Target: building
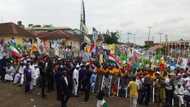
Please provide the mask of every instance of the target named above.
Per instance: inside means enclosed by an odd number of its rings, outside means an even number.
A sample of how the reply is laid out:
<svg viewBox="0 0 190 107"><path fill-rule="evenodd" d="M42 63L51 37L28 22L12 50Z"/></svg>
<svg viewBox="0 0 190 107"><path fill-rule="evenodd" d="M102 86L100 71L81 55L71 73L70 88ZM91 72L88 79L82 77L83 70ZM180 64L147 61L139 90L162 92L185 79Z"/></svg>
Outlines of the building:
<svg viewBox="0 0 190 107"><path fill-rule="evenodd" d="M38 37L43 41L43 45L44 43L48 49L50 47L55 48L55 46L58 46L60 50L63 50L65 48L71 48L74 53L75 56L78 56L80 51L80 47L81 41L80 34L77 34L79 33L72 31L74 30L63 29L61 30L48 31L40 32L39 31L35 32L33 31L37 38Z"/></svg>
<svg viewBox="0 0 190 107"><path fill-rule="evenodd" d="M177 41L171 41L162 43L165 49L165 54L168 55L175 57L189 57L189 55L190 49L189 51L190 47L190 40L185 40L181 39Z"/></svg>
<svg viewBox="0 0 190 107"><path fill-rule="evenodd" d="M3 40L9 40L14 38L16 41L16 43L20 44L24 43L22 42L28 39L33 39L35 37L34 34L26 30L22 27L19 26L14 23L10 22L11 23L0 23L0 39Z"/></svg>
<svg viewBox="0 0 190 107"><path fill-rule="evenodd" d="M62 45L67 46L71 46L77 48L81 47L80 46L80 37L81 36L77 35L61 30L56 30L58 31L46 32L35 32L35 35L41 39L41 40L46 41L46 40L53 41L63 41Z"/></svg>
<svg viewBox="0 0 190 107"><path fill-rule="evenodd" d="M37 25L29 24L27 28L25 28L26 30L34 32L50 32L58 30L62 30L69 29L71 28L65 27L56 27L52 25Z"/></svg>
<svg viewBox="0 0 190 107"><path fill-rule="evenodd" d="M154 41L145 41L145 45L147 46L151 46L154 45Z"/></svg>

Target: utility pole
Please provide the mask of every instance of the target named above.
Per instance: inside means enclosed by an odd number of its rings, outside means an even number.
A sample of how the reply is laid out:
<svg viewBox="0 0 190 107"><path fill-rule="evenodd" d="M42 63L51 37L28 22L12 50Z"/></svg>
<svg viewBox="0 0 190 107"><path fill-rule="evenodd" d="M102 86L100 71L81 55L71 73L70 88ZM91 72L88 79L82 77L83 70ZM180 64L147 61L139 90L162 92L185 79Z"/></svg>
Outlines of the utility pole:
<svg viewBox="0 0 190 107"><path fill-rule="evenodd" d="M162 41L162 33L159 33L160 39L160 45Z"/></svg>
<svg viewBox="0 0 190 107"><path fill-rule="evenodd" d="M152 36L152 40L154 43L154 36Z"/></svg>
<svg viewBox="0 0 190 107"><path fill-rule="evenodd" d="M134 45L136 43L136 39L135 35L137 34L133 34L134 38Z"/></svg>
<svg viewBox="0 0 190 107"><path fill-rule="evenodd" d="M130 41L130 37L129 37L131 33L127 32L127 38L128 44Z"/></svg>
<svg viewBox="0 0 190 107"><path fill-rule="evenodd" d="M1 16L1 23L3 23L3 16Z"/></svg>
<svg viewBox="0 0 190 107"><path fill-rule="evenodd" d="M128 35L128 44L130 42L129 33Z"/></svg>
<svg viewBox="0 0 190 107"><path fill-rule="evenodd" d="M169 35L165 34L165 38L166 48L167 55L169 55L169 51L168 40L168 36Z"/></svg>
<svg viewBox="0 0 190 107"><path fill-rule="evenodd" d="M150 41L150 36L152 27L150 25L148 28L148 41Z"/></svg>

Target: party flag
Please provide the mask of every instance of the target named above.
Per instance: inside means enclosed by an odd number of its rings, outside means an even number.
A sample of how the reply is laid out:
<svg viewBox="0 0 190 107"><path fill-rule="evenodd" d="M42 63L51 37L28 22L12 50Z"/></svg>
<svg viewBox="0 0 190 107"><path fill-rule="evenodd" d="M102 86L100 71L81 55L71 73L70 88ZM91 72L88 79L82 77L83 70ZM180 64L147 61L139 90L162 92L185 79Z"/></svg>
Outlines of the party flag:
<svg viewBox="0 0 190 107"><path fill-rule="evenodd" d="M109 54L108 59L112 61L113 61L119 65L120 63L121 65L121 63L120 59L116 56L112 54Z"/></svg>
<svg viewBox="0 0 190 107"><path fill-rule="evenodd" d="M133 52L133 56L135 59L136 60L140 59L141 55L139 52L135 51Z"/></svg>
<svg viewBox="0 0 190 107"><path fill-rule="evenodd" d="M20 58L22 55L20 53L14 46L10 45L9 48L12 56Z"/></svg>
<svg viewBox="0 0 190 107"><path fill-rule="evenodd" d="M92 43L90 49L90 53L93 52L97 51L96 50L96 44L94 43Z"/></svg>
<svg viewBox="0 0 190 107"><path fill-rule="evenodd" d="M120 56L120 60L123 62L127 62L127 60L128 58L126 54L121 54Z"/></svg>
<svg viewBox="0 0 190 107"><path fill-rule="evenodd" d="M31 54L35 52L38 52L38 48L37 44L33 44L31 50Z"/></svg>

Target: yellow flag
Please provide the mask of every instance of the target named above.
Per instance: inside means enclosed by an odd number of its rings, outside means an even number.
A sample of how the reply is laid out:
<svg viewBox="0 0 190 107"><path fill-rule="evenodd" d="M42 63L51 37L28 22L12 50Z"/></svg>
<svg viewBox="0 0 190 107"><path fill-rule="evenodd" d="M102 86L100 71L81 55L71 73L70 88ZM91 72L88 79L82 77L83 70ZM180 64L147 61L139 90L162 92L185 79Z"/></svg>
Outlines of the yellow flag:
<svg viewBox="0 0 190 107"><path fill-rule="evenodd" d="M103 62L103 54L100 54L99 59L99 63L102 64Z"/></svg>
<svg viewBox="0 0 190 107"><path fill-rule="evenodd" d="M110 44L112 45L108 45L108 49L109 49L111 54L115 54L115 50L116 46L115 44Z"/></svg>
<svg viewBox="0 0 190 107"><path fill-rule="evenodd" d="M33 45L32 43L31 54L38 51L37 44L34 43Z"/></svg>

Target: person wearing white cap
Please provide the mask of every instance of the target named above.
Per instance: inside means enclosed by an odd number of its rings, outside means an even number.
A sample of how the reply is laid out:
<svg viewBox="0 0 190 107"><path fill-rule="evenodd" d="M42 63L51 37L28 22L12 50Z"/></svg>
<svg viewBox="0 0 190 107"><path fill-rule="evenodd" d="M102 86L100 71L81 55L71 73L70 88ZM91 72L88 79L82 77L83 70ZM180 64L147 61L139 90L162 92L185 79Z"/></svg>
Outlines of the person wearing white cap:
<svg viewBox="0 0 190 107"><path fill-rule="evenodd" d="M73 92L74 96L77 96L78 95L78 91L79 79L79 71L80 67L77 63L77 65L73 72L73 83L74 81L73 86Z"/></svg>

